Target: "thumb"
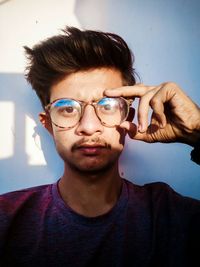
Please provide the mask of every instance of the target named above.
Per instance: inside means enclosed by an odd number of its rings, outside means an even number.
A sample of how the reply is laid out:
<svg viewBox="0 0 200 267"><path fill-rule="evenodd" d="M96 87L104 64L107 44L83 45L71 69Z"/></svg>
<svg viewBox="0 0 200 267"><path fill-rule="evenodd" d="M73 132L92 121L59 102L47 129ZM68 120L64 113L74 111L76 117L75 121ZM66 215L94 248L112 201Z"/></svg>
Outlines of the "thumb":
<svg viewBox="0 0 200 267"><path fill-rule="evenodd" d="M138 128L137 125L131 122L127 121L126 121L121 124L120 123L120 128L121 128L125 129L131 139L142 141L148 142L147 141L148 139L147 134L145 131L144 133L138 132Z"/></svg>

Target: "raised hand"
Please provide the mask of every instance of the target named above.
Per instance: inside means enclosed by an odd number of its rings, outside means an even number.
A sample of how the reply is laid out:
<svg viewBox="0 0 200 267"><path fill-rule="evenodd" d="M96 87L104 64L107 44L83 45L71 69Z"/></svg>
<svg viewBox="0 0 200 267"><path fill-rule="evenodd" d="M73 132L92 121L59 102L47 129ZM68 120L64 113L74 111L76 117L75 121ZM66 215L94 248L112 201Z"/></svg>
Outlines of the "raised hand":
<svg viewBox="0 0 200 267"><path fill-rule="evenodd" d="M123 122L119 127L125 128L132 139L134 139L152 143L153 142L180 142L192 145L200 138L200 109L180 88L177 84L170 82L164 83L157 86L147 86L143 84L137 84L133 86L126 86L113 89L105 90L105 95L110 97L119 96L130 98L139 98L138 113L138 127L135 123L128 121ZM151 107L152 112L150 124L148 124L148 115Z"/></svg>

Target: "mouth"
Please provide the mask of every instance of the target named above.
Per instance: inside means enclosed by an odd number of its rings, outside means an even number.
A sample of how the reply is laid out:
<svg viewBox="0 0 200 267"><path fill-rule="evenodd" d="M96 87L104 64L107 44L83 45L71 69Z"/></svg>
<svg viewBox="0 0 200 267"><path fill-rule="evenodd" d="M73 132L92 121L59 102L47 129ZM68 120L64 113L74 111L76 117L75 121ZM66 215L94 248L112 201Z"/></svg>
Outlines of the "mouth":
<svg viewBox="0 0 200 267"><path fill-rule="evenodd" d="M84 154L84 155L91 156L95 156L100 154L104 150L107 148L106 146L98 144L83 144L79 146L76 148Z"/></svg>

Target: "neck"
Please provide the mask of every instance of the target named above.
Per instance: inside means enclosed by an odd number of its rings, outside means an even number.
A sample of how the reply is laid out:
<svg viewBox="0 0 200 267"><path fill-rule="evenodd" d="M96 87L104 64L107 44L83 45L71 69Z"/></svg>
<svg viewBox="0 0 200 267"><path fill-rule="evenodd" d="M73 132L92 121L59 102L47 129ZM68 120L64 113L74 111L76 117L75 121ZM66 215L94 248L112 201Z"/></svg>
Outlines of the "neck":
<svg viewBox="0 0 200 267"><path fill-rule="evenodd" d="M104 214L110 210L116 203L119 197L121 190L121 179L119 175L118 168L117 164L109 169L102 172L94 173L81 173L72 169L68 166L65 166L64 174L59 182L59 190L62 197L65 202L76 212L82 215L89 217L95 217Z"/></svg>

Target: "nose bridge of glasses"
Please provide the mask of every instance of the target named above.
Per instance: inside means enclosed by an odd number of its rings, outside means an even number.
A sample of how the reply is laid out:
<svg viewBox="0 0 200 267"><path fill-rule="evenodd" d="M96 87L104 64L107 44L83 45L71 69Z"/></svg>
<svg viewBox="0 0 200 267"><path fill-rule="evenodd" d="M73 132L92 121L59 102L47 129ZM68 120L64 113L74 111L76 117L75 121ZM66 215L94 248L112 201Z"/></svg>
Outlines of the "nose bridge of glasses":
<svg viewBox="0 0 200 267"><path fill-rule="evenodd" d="M85 111L88 106L91 106L93 108L95 115L98 119L100 122L101 120L98 115L97 111L96 107L97 109L97 103L99 102L95 101L89 101L87 102L81 102L82 110L81 118L80 118L82 121L82 117L85 115ZM90 108L89 114L91 115L91 110Z"/></svg>

